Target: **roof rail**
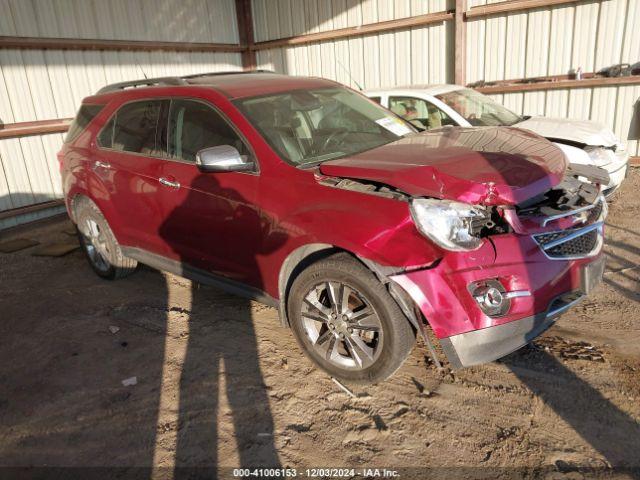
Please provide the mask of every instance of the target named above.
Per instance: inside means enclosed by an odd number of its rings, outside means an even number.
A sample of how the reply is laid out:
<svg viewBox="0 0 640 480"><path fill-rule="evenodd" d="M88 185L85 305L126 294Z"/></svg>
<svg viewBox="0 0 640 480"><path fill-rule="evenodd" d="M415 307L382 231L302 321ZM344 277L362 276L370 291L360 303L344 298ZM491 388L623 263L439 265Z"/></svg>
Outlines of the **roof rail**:
<svg viewBox="0 0 640 480"><path fill-rule="evenodd" d="M97 95L122 90L129 87L147 86L180 85L185 85L188 83L180 77L159 77L157 78L152 78L121 82L108 85L98 90Z"/></svg>
<svg viewBox="0 0 640 480"><path fill-rule="evenodd" d="M148 86L165 86L188 85L187 79L192 79L210 76L218 76L236 74L269 73L276 73L272 71L260 69L261 70L239 71L213 72L187 75L180 77L161 77L128 81L110 84L98 90L97 95L108 93L131 87Z"/></svg>
<svg viewBox="0 0 640 480"><path fill-rule="evenodd" d="M265 69L257 69L253 70L228 71L220 72L213 72L194 74L183 76L179 78L186 79L191 79L209 76L215 76L230 75L243 74L266 73L275 73L274 71Z"/></svg>

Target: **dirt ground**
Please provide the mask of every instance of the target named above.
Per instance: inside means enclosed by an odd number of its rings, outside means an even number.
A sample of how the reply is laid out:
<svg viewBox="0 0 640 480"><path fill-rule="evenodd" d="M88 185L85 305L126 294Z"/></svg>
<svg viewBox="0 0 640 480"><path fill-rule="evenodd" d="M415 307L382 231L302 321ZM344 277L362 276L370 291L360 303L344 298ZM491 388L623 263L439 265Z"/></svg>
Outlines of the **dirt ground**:
<svg viewBox="0 0 640 480"><path fill-rule="evenodd" d="M230 467L279 465L298 469L298 476L307 476L306 468L345 467L397 469L402 476L454 478L469 477L508 477L581 478L585 476L640 478L640 195L640 170L635 169L611 204L606 233L608 262L603 284L588 299L562 317L544 337L497 363L440 374L428 359L425 346L418 342L406 364L390 380L377 386L355 389L356 398L349 396L304 357L290 332L280 326L276 310L145 267L127 279L113 282L101 280L93 273L79 250L58 258L32 256L35 247L0 257L0 466L123 467L118 470L90 469L68 470L61 478L69 478L69 472L103 472L107 477L173 478L189 476L233 477ZM29 238L45 243L74 241L65 219L2 233L2 239ZM123 380L136 377L136 385L123 386ZM198 469L173 471L174 465ZM637 468L612 472L611 467Z"/></svg>

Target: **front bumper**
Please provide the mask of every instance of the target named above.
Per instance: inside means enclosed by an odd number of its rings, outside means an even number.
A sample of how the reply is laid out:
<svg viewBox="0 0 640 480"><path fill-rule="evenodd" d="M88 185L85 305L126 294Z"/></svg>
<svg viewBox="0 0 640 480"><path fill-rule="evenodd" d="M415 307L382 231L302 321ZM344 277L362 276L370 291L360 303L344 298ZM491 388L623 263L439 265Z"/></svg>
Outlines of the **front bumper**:
<svg viewBox="0 0 640 480"><path fill-rule="evenodd" d="M420 309L438 338L452 366L457 368L493 361L523 346L549 328L561 314L590 292L600 280L604 266L601 241L597 250L582 258L550 259L530 235L505 234L494 237L477 251L462 253L450 252L435 267L391 276L391 280L404 289ZM508 292L527 291L530 295L513 298L506 314L493 317L485 314L468 290L470 283L496 278Z"/></svg>
<svg viewBox="0 0 640 480"><path fill-rule="evenodd" d="M453 368L460 368L489 362L507 355L529 343L553 325L560 315L583 299L588 293L581 289L557 297L545 312L520 319L505 324L452 336L441 340L442 348ZM593 262L591 288L600 282L604 268L604 257L600 257L597 262Z"/></svg>

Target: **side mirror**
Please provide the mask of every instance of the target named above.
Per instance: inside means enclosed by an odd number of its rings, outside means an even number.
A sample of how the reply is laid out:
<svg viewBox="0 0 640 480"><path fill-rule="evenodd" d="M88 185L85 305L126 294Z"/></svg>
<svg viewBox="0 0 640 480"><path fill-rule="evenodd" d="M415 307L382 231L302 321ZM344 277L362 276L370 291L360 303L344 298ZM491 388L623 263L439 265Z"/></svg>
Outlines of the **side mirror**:
<svg viewBox="0 0 640 480"><path fill-rule="evenodd" d="M209 147L198 151L196 155L196 164L202 172L233 172L252 171L256 168L254 162L248 160L246 156L241 156L235 147L228 145L219 145L221 146Z"/></svg>

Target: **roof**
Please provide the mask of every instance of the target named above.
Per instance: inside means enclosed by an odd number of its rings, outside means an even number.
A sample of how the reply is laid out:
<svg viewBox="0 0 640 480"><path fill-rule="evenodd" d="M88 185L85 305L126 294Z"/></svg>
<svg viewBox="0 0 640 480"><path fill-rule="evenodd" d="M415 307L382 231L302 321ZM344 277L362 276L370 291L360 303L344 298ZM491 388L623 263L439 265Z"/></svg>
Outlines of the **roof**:
<svg viewBox="0 0 640 480"><path fill-rule="evenodd" d="M108 95L117 92L164 87L186 87L193 86L212 87L232 99L239 98L275 94L292 90L318 88L335 86L336 82L320 78L306 77L297 77L278 74L271 72L258 70L254 71L224 72L208 73L178 77L165 77L135 80L107 85L98 91L96 96Z"/></svg>
<svg viewBox="0 0 640 480"><path fill-rule="evenodd" d="M467 87L453 84L427 84L423 85L416 85L400 87L380 88L366 90L366 94L369 95L378 93L379 94L393 92L417 92L434 96L445 93L462 89Z"/></svg>

